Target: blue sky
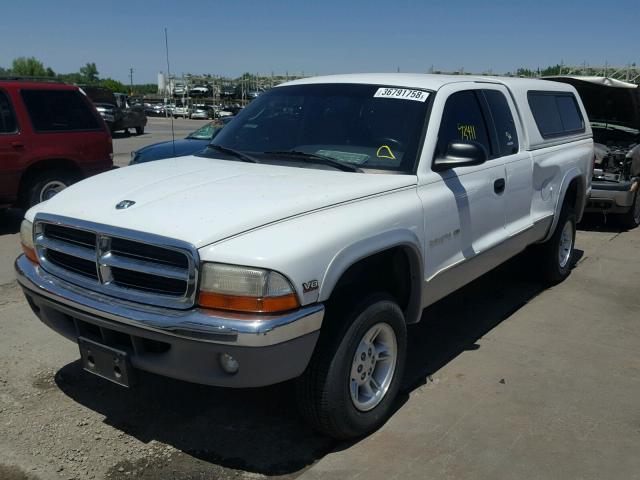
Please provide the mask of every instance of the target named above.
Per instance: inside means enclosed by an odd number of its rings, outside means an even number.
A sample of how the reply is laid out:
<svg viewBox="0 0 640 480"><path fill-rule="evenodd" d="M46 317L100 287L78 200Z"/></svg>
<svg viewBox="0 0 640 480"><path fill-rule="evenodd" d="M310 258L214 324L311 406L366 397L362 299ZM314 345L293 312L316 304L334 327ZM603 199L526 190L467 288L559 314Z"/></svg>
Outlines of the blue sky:
<svg viewBox="0 0 640 480"><path fill-rule="evenodd" d="M640 41L638 37L640 10L638 0L602 1L496 1L490 2L463 0L435 1L380 0L360 1L233 1L229 0L151 1L21 1L5 2L0 11L0 66L7 67L16 56L35 56L58 72L76 71L86 62L95 61L101 75L128 82L129 67L134 67L134 83L155 83L157 71L165 70L163 27L168 27L172 73L214 73L236 76L246 71L264 73L303 72L307 74L384 71L425 72L433 65L437 69L506 72L522 66L534 68L562 62L566 64L615 64L640 63Z"/></svg>

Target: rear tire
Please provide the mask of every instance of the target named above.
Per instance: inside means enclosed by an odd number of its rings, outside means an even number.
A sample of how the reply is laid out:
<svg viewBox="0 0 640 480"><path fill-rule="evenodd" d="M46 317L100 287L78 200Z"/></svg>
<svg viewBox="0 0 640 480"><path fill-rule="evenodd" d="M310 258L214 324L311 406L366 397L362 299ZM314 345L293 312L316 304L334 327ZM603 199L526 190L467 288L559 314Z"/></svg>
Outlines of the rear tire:
<svg viewBox="0 0 640 480"><path fill-rule="evenodd" d="M25 209L49 199L76 181L76 177L71 172L62 170L45 170L35 174L26 186L23 204Z"/></svg>
<svg viewBox="0 0 640 480"><path fill-rule="evenodd" d="M562 208L556 228L551 238L546 242L537 246L539 263L541 267L540 273L543 281L548 285L555 285L567 278L570 273L573 263L576 228L576 216L573 208L566 204Z"/></svg>
<svg viewBox="0 0 640 480"><path fill-rule="evenodd" d="M136 135L140 135L144 134L145 127L143 126L139 126L141 127L135 127Z"/></svg>
<svg viewBox="0 0 640 480"><path fill-rule="evenodd" d="M640 223L640 188L638 188L635 194L633 203L628 211L623 214L619 214L619 219L620 223L624 228L629 229L637 228Z"/></svg>
<svg viewBox="0 0 640 480"><path fill-rule="evenodd" d="M385 294L377 294L367 298L354 307L333 312L335 318L327 318L324 329L307 370L297 381L297 398L300 411L305 420L317 431L337 439L347 439L362 436L379 428L388 418L392 412L394 401L401 384L406 355L406 327L403 313L393 298Z"/></svg>

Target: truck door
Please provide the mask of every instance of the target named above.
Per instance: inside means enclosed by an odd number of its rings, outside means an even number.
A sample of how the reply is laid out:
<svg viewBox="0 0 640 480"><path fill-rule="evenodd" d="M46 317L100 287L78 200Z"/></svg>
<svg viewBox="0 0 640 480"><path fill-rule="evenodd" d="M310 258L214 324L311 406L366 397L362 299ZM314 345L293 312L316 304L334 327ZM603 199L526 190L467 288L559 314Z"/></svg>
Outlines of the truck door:
<svg viewBox="0 0 640 480"><path fill-rule="evenodd" d="M26 147L20 133L15 111L12 106L10 97L6 92L0 89L0 203L7 202L14 202L17 194L19 178L23 168L21 160L24 158Z"/></svg>
<svg viewBox="0 0 640 480"><path fill-rule="evenodd" d="M531 153L525 150L522 145L523 141L522 127L513 100L506 87L499 85L487 85L482 88L481 93L485 100L491 118L492 130L494 137L497 151L501 156L505 166L505 214L506 218L505 227L510 238L515 237L532 225L530 212L531 208L533 191L533 165ZM513 240L517 244L517 238Z"/></svg>
<svg viewBox="0 0 640 480"><path fill-rule="evenodd" d="M506 208L505 195L506 184L504 159L500 156L491 131L491 121L484 98L476 83L469 83L469 90L456 84L446 86L439 90L434 101L422 160L420 165L418 193L421 199L425 216L425 303L429 304L472 280L500 262L493 248L499 245L508 237L505 228ZM488 160L480 165L455 167L442 171L432 171L431 166L434 159L444 157L451 142L477 142L487 150Z"/></svg>

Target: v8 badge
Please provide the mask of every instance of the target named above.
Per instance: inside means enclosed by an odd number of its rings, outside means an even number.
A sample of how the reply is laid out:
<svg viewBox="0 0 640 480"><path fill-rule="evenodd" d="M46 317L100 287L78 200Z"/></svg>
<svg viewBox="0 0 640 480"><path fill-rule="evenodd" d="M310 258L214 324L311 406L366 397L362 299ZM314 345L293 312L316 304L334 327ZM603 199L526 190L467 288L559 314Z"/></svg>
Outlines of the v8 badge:
<svg viewBox="0 0 640 480"><path fill-rule="evenodd" d="M317 280L312 280L308 282L303 282L303 293L308 293L312 291L316 290L319 288L319 284Z"/></svg>

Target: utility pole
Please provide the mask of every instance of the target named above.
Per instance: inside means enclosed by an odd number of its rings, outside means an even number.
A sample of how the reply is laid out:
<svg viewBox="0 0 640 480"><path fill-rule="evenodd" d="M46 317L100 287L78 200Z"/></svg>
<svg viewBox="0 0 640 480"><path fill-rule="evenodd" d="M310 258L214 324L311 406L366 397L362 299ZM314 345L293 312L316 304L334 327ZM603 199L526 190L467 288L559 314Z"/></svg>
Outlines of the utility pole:
<svg viewBox="0 0 640 480"><path fill-rule="evenodd" d="M130 83L130 95L133 95L133 75L134 69L132 68L129 69Z"/></svg>

